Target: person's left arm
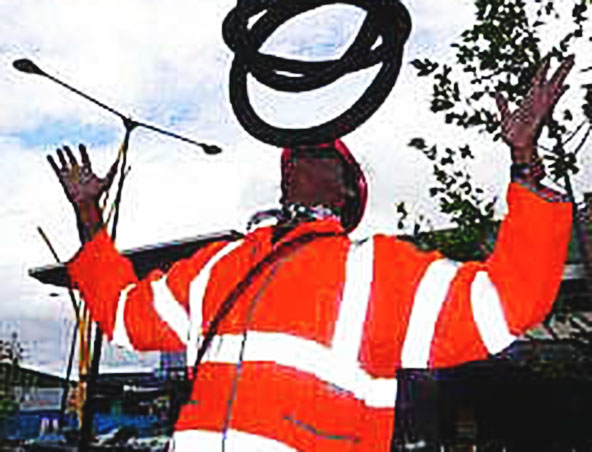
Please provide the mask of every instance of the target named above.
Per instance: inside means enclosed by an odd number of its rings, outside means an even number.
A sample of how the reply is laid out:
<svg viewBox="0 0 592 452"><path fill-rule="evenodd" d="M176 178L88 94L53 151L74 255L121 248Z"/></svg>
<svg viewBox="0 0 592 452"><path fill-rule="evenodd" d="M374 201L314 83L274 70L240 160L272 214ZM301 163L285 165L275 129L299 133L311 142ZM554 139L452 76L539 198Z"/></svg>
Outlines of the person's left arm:
<svg viewBox="0 0 592 452"><path fill-rule="evenodd" d="M548 59L534 77L530 90L514 111L510 111L507 101L499 94L496 99L501 115L502 136L511 149L512 163L512 180L507 193L509 211L501 225L494 251L485 262L455 263L436 252L424 253L404 243L384 237L376 241L376 250L385 255L385 277L393 280L383 287L375 286L375 297L384 290L386 295L396 299L390 312L370 313L370 321L378 325L386 322L391 326L395 317L398 321L394 328L396 339L392 340L393 328L381 328L391 336L390 345L383 347L379 361L390 356L395 358L396 367L425 368L445 367L485 358L506 348L521 334L544 319L549 312L557 295L571 235L572 206L562 195L543 185L544 171L535 147L541 129L557 101L565 91L564 81L573 65L573 58L568 58L547 81ZM390 269L394 276L387 276L386 267Z"/></svg>

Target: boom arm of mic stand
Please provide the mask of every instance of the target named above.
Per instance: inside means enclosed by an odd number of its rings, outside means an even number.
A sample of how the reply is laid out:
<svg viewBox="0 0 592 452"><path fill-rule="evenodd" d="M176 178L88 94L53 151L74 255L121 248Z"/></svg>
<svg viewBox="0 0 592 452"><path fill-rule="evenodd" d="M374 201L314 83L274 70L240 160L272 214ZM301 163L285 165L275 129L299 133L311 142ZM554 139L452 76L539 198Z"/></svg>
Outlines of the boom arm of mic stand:
<svg viewBox="0 0 592 452"><path fill-rule="evenodd" d="M115 109L81 91L78 89L42 70L34 63L30 60L26 59L20 59L13 62L14 68L21 72L40 76L48 79L70 91L78 95L122 119L127 130L139 126L176 139L201 147L204 152L209 155L214 155L219 153L223 150L215 145L206 144L183 136L156 126L136 121L133 121Z"/></svg>

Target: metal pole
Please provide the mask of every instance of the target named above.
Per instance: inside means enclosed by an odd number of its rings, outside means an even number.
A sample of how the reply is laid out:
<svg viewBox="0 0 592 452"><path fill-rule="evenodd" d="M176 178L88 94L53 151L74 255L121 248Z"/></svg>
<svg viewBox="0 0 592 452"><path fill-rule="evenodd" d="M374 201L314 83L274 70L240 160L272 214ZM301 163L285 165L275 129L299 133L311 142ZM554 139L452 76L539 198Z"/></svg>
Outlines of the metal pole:
<svg viewBox="0 0 592 452"><path fill-rule="evenodd" d="M102 347L102 333L98 325L95 329L95 333L94 342L92 350L92 359L91 366L86 384L86 396L83 410L82 423L80 432L79 451L87 451L92 438L94 411L94 396L97 377L98 375L101 351Z"/></svg>
<svg viewBox="0 0 592 452"><path fill-rule="evenodd" d="M77 318L74 328L69 358L68 363L66 376L66 380L64 386L60 408L60 420L63 427L64 424L66 406L69 392L69 384L71 372L73 364L73 359L75 351L75 347L77 339L77 335L79 326L79 321Z"/></svg>

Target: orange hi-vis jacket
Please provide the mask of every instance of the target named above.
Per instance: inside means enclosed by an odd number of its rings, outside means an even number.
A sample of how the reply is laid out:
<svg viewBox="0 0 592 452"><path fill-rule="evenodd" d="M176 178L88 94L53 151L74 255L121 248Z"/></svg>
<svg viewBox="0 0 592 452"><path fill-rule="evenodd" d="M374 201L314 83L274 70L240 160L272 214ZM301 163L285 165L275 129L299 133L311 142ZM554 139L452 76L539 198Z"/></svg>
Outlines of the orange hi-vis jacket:
<svg viewBox="0 0 592 452"><path fill-rule="evenodd" d="M559 286L571 231L571 205L549 202L514 182L508 189L509 212L501 226L494 252L485 262L456 263L435 252L423 252L394 237L379 235L365 241L353 242L345 235L319 238L295 250L268 268L248 287L222 323L198 371L190 402L181 409L174 437L175 450L220 450L224 438L226 450L257 451L389 451L397 387L395 373L400 367L435 368L482 359L507 347L517 336L542 320L551 308ZM105 334L116 343L137 350L187 350L189 366L196 357L199 339L221 303L248 271L279 244L312 232L343 232L339 223L330 219L300 224L277 243L271 243L272 228L259 228L239 241L213 243L174 265L166 275L157 271L138 282L130 262L117 252L105 231L100 233L69 263L69 273Z"/></svg>

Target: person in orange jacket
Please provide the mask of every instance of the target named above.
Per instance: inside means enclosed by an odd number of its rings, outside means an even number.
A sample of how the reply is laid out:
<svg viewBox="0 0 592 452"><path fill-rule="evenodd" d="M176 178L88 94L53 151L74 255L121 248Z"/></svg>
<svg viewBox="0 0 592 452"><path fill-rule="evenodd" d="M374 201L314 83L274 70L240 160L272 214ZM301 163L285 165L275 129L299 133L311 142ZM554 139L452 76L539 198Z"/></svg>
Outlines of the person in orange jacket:
<svg viewBox="0 0 592 452"><path fill-rule="evenodd" d="M485 262L454 263L437 252L423 252L392 236L380 235L354 242L346 235L360 222L368 193L364 176L352 155L341 141L312 148L285 149L282 155L282 209L276 213L277 225L257 228L238 241L213 243L177 263L166 273L155 271L139 281L129 260L119 254L105 230L98 200L113 182L117 161L105 178L96 177L84 146L80 145L80 164L68 147L58 151L59 165L49 156L49 160L75 210L83 247L68 264L69 275L104 333L116 344L136 350L186 350L189 367L197 358L200 342L208 341L196 375L190 400L181 410L173 439L175 450L322 451L389 451L394 422L398 369L452 366L500 352L524 331L543 320L551 308L559 286L571 231L572 206L540 182L544 175L534 148L544 122L565 90L564 82L574 63L568 58L548 81L548 60L535 76L530 91L513 112L502 95L497 97L503 137L512 149L512 180L507 193L509 211L501 226L494 251Z"/></svg>

